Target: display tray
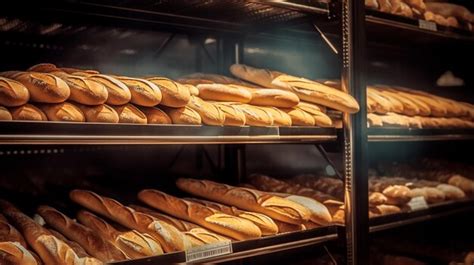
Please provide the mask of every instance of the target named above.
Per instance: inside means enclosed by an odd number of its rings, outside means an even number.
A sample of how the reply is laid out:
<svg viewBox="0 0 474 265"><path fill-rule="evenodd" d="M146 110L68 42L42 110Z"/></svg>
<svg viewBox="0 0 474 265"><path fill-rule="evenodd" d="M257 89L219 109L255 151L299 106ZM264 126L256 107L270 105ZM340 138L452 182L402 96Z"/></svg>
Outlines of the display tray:
<svg viewBox="0 0 474 265"><path fill-rule="evenodd" d="M289 127L285 128L277 127L223 126L189 125L147 125L125 124L85 123L49 122L5 121L0 123L0 144L197 144L220 143L288 143L333 141L337 139L335 128L301 127Z"/></svg>
<svg viewBox="0 0 474 265"><path fill-rule="evenodd" d="M371 142L404 141L429 141L470 140L474 140L474 129L424 129L402 128L368 128L368 140Z"/></svg>
<svg viewBox="0 0 474 265"><path fill-rule="evenodd" d="M370 232L375 232L394 228L417 223L448 216L467 211L474 211L474 198L470 198L468 199L439 203L430 205L425 209L416 210L389 215L371 218L369 221L370 227Z"/></svg>
<svg viewBox="0 0 474 265"><path fill-rule="evenodd" d="M326 226L305 231L301 231L281 234L273 236L269 236L258 239L235 242L231 243L231 253L220 255L209 256L189 262L187 257L186 252L178 252L172 253L130 261L116 262L110 264L131 265L141 265L183 263L198 263L221 262L255 256L263 255L272 253L276 251L281 251L325 242L337 239L337 226ZM212 247L210 247L208 251L212 252ZM208 253L203 253L204 256L209 255Z"/></svg>

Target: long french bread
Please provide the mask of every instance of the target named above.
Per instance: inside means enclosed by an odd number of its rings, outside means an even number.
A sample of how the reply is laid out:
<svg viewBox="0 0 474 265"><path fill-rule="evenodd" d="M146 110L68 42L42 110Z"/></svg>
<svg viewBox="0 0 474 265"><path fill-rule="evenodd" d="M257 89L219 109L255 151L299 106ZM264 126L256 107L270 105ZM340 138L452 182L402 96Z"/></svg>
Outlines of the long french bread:
<svg viewBox="0 0 474 265"><path fill-rule="evenodd" d="M119 117L119 123L128 123L143 124L147 124L148 120L147 121L147 116L142 112L135 106L131 104L124 104L126 105L116 106L111 106L117 113Z"/></svg>
<svg viewBox="0 0 474 265"><path fill-rule="evenodd" d="M8 222L4 216L0 214L0 242L10 241L11 242L17 242L21 245L25 247L27 247L25 240L18 230L8 223Z"/></svg>
<svg viewBox="0 0 474 265"><path fill-rule="evenodd" d="M49 104L41 104L37 105L45 114L49 121L54 121L75 122L85 122L85 117L83 111L75 105L71 103L67 102L61 102L63 103Z"/></svg>
<svg viewBox="0 0 474 265"><path fill-rule="evenodd" d="M21 83L11 79L0 77L0 104L7 107L11 107L20 106L28 102L30 95L28 89Z"/></svg>
<svg viewBox="0 0 474 265"><path fill-rule="evenodd" d="M291 92L283 90L277 89L253 89L251 93L252 98L249 104L263 106L289 108L293 107L299 104L300 100L298 96Z"/></svg>
<svg viewBox="0 0 474 265"><path fill-rule="evenodd" d="M0 264L5 265L38 265L38 264L33 255L22 245L17 242L0 242Z"/></svg>
<svg viewBox="0 0 474 265"><path fill-rule="evenodd" d="M117 112L111 107L105 104L98 105L94 106L91 106L79 104L77 106L79 107L84 114L85 118L87 122L113 123L118 123L119 121L119 116Z"/></svg>
<svg viewBox="0 0 474 265"><path fill-rule="evenodd" d="M274 88L274 85L272 83L273 80L280 75L284 74L283 73L275 71L264 69L260 69L245 65L241 64L234 64L230 66L230 72L235 76L239 78L252 83L257 84L265 88Z"/></svg>
<svg viewBox="0 0 474 265"><path fill-rule="evenodd" d="M224 125L233 126L241 126L245 125L246 121L246 117L243 111L240 109L234 106L229 104L225 104L217 102L212 103L217 107L224 113L225 117Z"/></svg>
<svg viewBox="0 0 474 265"><path fill-rule="evenodd" d="M12 108L10 110L11 115L14 121L15 120L26 120L43 121L47 121L48 119L44 112L38 108L33 105L29 104L26 104L21 106Z"/></svg>
<svg viewBox="0 0 474 265"><path fill-rule="evenodd" d="M78 243L74 241L68 239L62 234L55 230L48 227L48 231L54 236L65 243L73 249L73 250L77 255L77 256L81 258L84 257L91 257L91 255L87 253L85 249ZM45 222L44 219L43 222Z"/></svg>
<svg viewBox="0 0 474 265"><path fill-rule="evenodd" d="M75 102L87 105L98 105L103 104L107 101L108 95L108 91L103 84L95 81L86 77L70 75L66 73L62 72L53 72L53 74L65 81L70 89L70 95L68 99Z"/></svg>
<svg viewBox="0 0 474 265"><path fill-rule="evenodd" d="M202 120L204 124L211 125L224 125L225 121L225 114L218 107L211 103L205 101L198 97L192 96L191 97L187 106L195 111L200 115Z"/></svg>
<svg viewBox="0 0 474 265"><path fill-rule="evenodd" d="M159 104L162 100L162 95L161 91L156 84L147 80L143 79L127 77L115 77L126 85L129 89L131 93L131 98L130 102L137 105L149 107L155 106Z"/></svg>
<svg viewBox="0 0 474 265"><path fill-rule="evenodd" d="M88 75L88 78L96 82L100 83L107 89L108 93L108 97L106 103L110 105L121 105L129 103L131 99L131 93L129 88L122 82L115 78L111 76L99 74L94 74L92 75Z"/></svg>
<svg viewBox="0 0 474 265"><path fill-rule="evenodd" d="M155 77L147 79L151 82L157 86L161 91L162 97L161 104L165 106L177 108L180 107L184 107L189 101L191 95L189 89L185 86L179 83L163 77Z"/></svg>
<svg viewBox="0 0 474 265"><path fill-rule="evenodd" d="M196 86L199 90L199 97L205 100L224 101L247 103L252 99L252 95L250 91L238 86L234 86L221 84L201 84Z"/></svg>

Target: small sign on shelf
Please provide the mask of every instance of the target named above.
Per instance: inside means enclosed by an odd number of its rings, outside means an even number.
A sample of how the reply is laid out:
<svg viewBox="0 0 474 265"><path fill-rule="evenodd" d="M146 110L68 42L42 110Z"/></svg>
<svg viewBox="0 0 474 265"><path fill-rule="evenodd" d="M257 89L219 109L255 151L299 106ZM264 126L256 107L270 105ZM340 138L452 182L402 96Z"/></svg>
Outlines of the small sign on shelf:
<svg viewBox="0 0 474 265"><path fill-rule="evenodd" d="M231 240L226 242L220 242L196 247L186 250L185 255L186 253L186 262L190 262L209 258L223 255L232 253L232 244Z"/></svg>

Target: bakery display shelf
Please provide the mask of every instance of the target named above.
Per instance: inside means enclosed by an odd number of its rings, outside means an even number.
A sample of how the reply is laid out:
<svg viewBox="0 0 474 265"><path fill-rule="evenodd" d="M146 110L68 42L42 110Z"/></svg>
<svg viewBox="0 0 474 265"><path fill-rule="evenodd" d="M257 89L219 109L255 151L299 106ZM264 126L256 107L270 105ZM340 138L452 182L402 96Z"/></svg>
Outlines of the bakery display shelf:
<svg viewBox="0 0 474 265"><path fill-rule="evenodd" d="M370 219L370 232L375 232L423 222L438 218L445 217L468 211L474 211L474 198L471 198L462 200L446 202L430 205L425 209L414 210L407 212L377 217Z"/></svg>
<svg viewBox="0 0 474 265"><path fill-rule="evenodd" d="M425 129L403 128L368 128L368 138L369 142L394 142L401 141L399 142L408 141L443 141L466 140L474 140L474 129Z"/></svg>
<svg viewBox="0 0 474 265"><path fill-rule="evenodd" d="M7 121L9 122L0 122L0 144L190 144L263 143L290 143L335 141L337 137L336 128L297 127L279 128L280 127L220 126L172 125L147 125L125 124L84 123L46 122Z"/></svg>
<svg viewBox="0 0 474 265"><path fill-rule="evenodd" d="M318 244L337 239L337 226L326 226L305 231L301 231L281 234L273 236L269 236L257 239L231 243L231 253L214 256L210 256L206 258L196 260L192 262L186 262L186 252L181 252L171 253L158 256L135 260L111 263L118 265L142 265L160 264L183 263L208 263L221 262L268 254L278 251L282 251L312 245Z"/></svg>

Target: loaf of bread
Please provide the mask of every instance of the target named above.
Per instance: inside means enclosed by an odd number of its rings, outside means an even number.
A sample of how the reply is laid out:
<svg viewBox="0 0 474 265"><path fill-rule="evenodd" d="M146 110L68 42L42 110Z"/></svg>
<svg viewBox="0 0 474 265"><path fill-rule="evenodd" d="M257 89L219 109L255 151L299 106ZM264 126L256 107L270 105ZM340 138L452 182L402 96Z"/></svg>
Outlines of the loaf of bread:
<svg viewBox="0 0 474 265"><path fill-rule="evenodd" d="M379 87L379 90L383 96L384 95L388 98L394 99L402 103L403 107L403 111L401 113L406 115L411 116L419 115L420 111L420 110L417 105L410 100L400 95L399 94L388 89L383 89Z"/></svg>
<svg viewBox="0 0 474 265"><path fill-rule="evenodd" d="M252 105L235 103L231 103L232 107L233 106L244 113L245 117L246 125L255 126L272 126L273 124L273 117L268 113L262 109Z"/></svg>
<svg viewBox="0 0 474 265"><path fill-rule="evenodd" d="M273 121L273 126L291 126L292 124L292 119L288 113L284 112L284 111L274 107L255 107L261 109L265 111L268 115L272 117Z"/></svg>
<svg viewBox="0 0 474 265"><path fill-rule="evenodd" d="M186 199L189 201L196 202L226 214L239 217L250 221L260 228L262 235L271 235L279 233L277 224L269 217L265 215L260 213L244 211L232 206L229 206L214 202L204 200L192 199Z"/></svg>
<svg viewBox="0 0 474 265"><path fill-rule="evenodd" d="M444 201L445 199L445 195L442 191L432 187L420 187L422 188L417 188L411 189L410 193L412 197L413 198L418 197L420 196L424 198L426 202L430 204L434 203L438 203Z"/></svg>
<svg viewBox="0 0 474 265"><path fill-rule="evenodd" d="M17 242L0 242L0 264L5 265L38 265L37 261L31 253L22 245Z"/></svg>
<svg viewBox="0 0 474 265"><path fill-rule="evenodd" d="M64 103L46 104L41 104L37 105L44 113L47 117L49 121L54 121L75 122L84 122L86 121L84 113L82 112L80 108L73 104L68 102L62 102Z"/></svg>
<svg viewBox="0 0 474 265"><path fill-rule="evenodd" d="M198 112L197 112L188 106L184 106L186 107L174 108L162 108L165 112L171 119L174 125L175 124L184 124L195 125L199 125L202 123L202 119Z"/></svg>
<svg viewBox="0 0 474 265"><path fill-rule="evenodd" d="M108 91L103 84L100 83L86 77L72 75L62 72L54 72L52 73L66 82L70 89L70 95L68 99L75 102L87 105L98 105L102 104L106 102L108 97Z"/></svg>
<svg viewBox="0 0 474 265"><path fill-rule="evenodd" d="M11 79L0 77L0 104L7 107L11 107L20 106L28 102L30 96L27 88L21 83Z"/></svg>
<svg viewBox="0 0 474 265"><path fill-rule="evenodd" d="M158 105L162 100L162 93L158 86L154 83L144 79L135 78L127 77L117 77L120 81L124 83L129 89L131 93L131 98L130 102L137 105L150 107Z"/></svg>
<svg viewBox="0 0 474 265"><path fill-rule="evenodd" d="M238 240L243 240L261 237L261 232L258 227L248 220L233 216L231 216L215 210L209 207L181 199L156 190L142 190L138 196L140 200L154 208L181 219L196 223L203 227L218 233L232 238Z"/></svg>
<svg viewBox="0 0 474 265"><path fill-rule="evenodd" d="M375 217L377 216L393 214L400 213L401 211L401 210L398 206L392 205L387 205L381 204L383 205L378 205L369 208L369 218Z"/></svg>
<svg viewBox="0 0 474 265"><path fill-rule="evenodd" d="M109 262L125 260L129 258L124 252L89 228L74 221L52 207L42 205L38 209L38 213L41 215L48 225L52 227L64 235L69 239L78 243L90 254L96 258L104 262Z"/></svg>
<svg viewBox="0 0 474 265"><path fill-rule="evenodd" d="M300 109L296 108L282 108L281 110L285 112L291 117L293 127L294 126L314 126L315 124L315 120L312 115Z"/></svg>
<svg viewBox="0 0 474 265"><path fill-rule="evenodd" d="M240 85L248 87L255 87L255 86L249 83L222 75L205 73L192 73L194 74L187 75L180 78L180 82L184 82L184 83L197 85L200 84L216 84L214 83L223 84L231 84Z"/></svg>
<svg viewBox="0 0 474 265"><path fill-rule="evenodd" d="M111 107L105 104L104 104L93 106L84 105L78 104L77 106L79 107L84 114L87 122L111 123L118 123L119 121L119 116L117 112Z"/></svg>
<svg viewBox="0 0 474 265"><path fill-rule="evenodd" d="M235 102L248 103L252 99L252 95L249 90L237 85L212 84L201 84L196 86L199 90L199 97L206 100L222 101L231 102Z"/></svg>
<svg viewBox="0 0 474 265"><path fill-rule="evenodd" d="M191 84L181 84L186 87L187 87L191 96L199 96L199 89L195 86Z"/></svg>
<svg viewBox="0 0 474 265"><path fill-rule="evenodd" d="M446 184L438 184L436 187L437 189L441 191L445 194L446 200L457 200L462 199L466 197L465 193L459 188L452 185Z"/></svg>
<svg viewBox="0 0 474 265"><path fill-rule="evenodd" d="M299 224L310 219L311 215L310 211L301 205L280 197L269 194L265 192L250 189L231 186L206 180L184 179L177 179L177 186L182 190L194 195L225 204L237 207L244 210L262 213L274 219L293 224Z"/></svg>
<svg viewBox="0 0 474 265"><path fill-rule="evenodd" d="M35 65L34 65L27 69L27 71L32 72L48 73L60 70L57 67L57 66L51 63L40 63Z"/></svg>
<svg viewBox="0 0 474 265"><path fill-rule="evenodd" d="M0 106L0 121L5 121L12 120L12 116L9 110L6 108L2 106Z"/></svg>
<svg viewBox="0 0 474 265"><path fill-rule="evenodd" d="M165 106L170 107L176 108L183 107L189 102L191 94L189 88L179 83L163 77L155 77L147 79L151 82L158 86L161 91L162 95L162 99L161 104Z"/></svg>
<svg viewBox="0 0 474 265"><path fill-rule="evenodd" d="M8 222L4 216L0 214L0 242L10 241L11 242L17 242L21 245L25 247L27 246L25 241L22 235L11 225Z"/></svg>
<svg viewBox="0 0 474 265"><path fill-rule="evenodd" d="M130 208L123 205L117 201L110 198L100 196L92 192L83 190L74 190L70 192L70 196L73 201L88 209L106 217L126 227L148 234L158 241L159 241L165 252L180 251L184 250L190 246L183 234L174 227L153 217L143 213L137 212Z"/></svg>
<svg viewBox="0 0 474 265"><path fill-rule="evenodd" d="M147 116L136 107L134 105L130 104L124 104L126 105L115 106L111 106L117 113L119 117L119 123L126 123L143 124L147 124Z"/></svg>
<svg viewBox="0 0 474 265"><path fill-rule="evenodd" d="M378 115L372 113L368 113L367 116L368 127L383 127L384 124L383 123L382 118Z"/></svg>
<svg viewBox="0 0 474 265"><path fill-rule="evenodd" d="M82 210L77 213L77 219L83 224L94 231L101 237L112 243L129 257L133 259L163 254L163 250L160 244L147 234L139 232L135 230L121 231L118 230L101 218L87 211Z"/></svg>
<svg viewBox="0 0 474 265"><path fill-rule="evenodd" d="M106 103L110 105L123 105L129 103L131 99L131 93L129 88L122 82L115 78L111 76L100 74L94 74L92 75L88 75L88 79L89 79L102 84L108 92L108 97Z"/></svg>
<svg viewBox="0 0 474 265"><path fill-rule="evenodd" d="M383 194L379 192L369 192L369 199L368 197L369 202L369 206L374 206L387 204L388 200L388 198Z"/></svg>
<svg viewBox="0 0 474 265"><path fill-rule="evenodd" d="M289 108L294 107L299 104L300 100L298 96L294 93L288 91L277 89L253 89L251 93L251 99L249 104L263 106L278 107L285 108Z"/></svg>
<svg viewBox="0 0 474 265"><path fill-rule="evenodd" d="M272 71L265 69L260 69L251 67L246 65L238 64L234 64L230 66L230 72L235 76L239 78L252 83L257 84L265 88L272 88L276 87L272 83L273 80L280 75L284 74L276 71Z"/></svg>
<svg viewBox="0 0 474 265"><path fill-rule="evenodd" d="M162 110L157 107L148 107L138 106L139 110L143 112L146 115L148 124L171 124L172 122L171 118Z"/></svg>
<svg viewBox="0 0 474 265"><path fill-rule="evenodd" d="M403 205L405 204L413 197L412 192L408 187L399 185L391 185L386 188L382 190L382 194L383 194L388 198L387 203L387 204L394 205Z"/></svg>
<svg viewBox="0 0 474 265"><path fill-rule="evenodd" d="M368 104L372 101L373 106L372 104L373 112L380 114L385 114L390 111L393 111L391 104L388 100L378 94L379 93L374 92L375 88L369 87L367 89L367 100Z"/></svg>
<svg viewBox="0 0 474 265"><path fill-rule="evenodd" d="M76 75L84 75L82 76L91 75L95 75L100 73L99 71L95 70L89 70L91 69L86 70L77 68L63 67L59 67L58 70L69 74Z"/></svg>
<svg viewBox="0 0 474 265"><path fill-rule="evenodd" d="M49 228L48 231L54 236L68 245L77 255L77 256L81 258L86 257L91 257L80 244L74 241L68 239L63 235L57 231L53 229ZM43 222L39 224L43 224L46 225L45 220L40 217L42 221ZM38 222L37 217L40 215L35 215L35 221Z"/></svg>
<svg viewBox="0 0 474 265"><path fill-rule="evenodd" d="M69 98L71 92L69 87L66 82L54 75L48 73L26 72L16 72L12 73L6 74L6 77L17 81L24 85L28 90L30 97L30 101L45 103L59 103L64 101Z"/></svg>
<svg viewBox="0 0 474 265"><path fill-rule="evenodd" d="M344 184L342 180L334 178L328 177L320 177L313 175L299 175L289 180L288 182L296 184L316 190L320 191L326 194L328 194L339 200L344 200ZM278 184L275 179L270 179L269 177L263 178L263 176L258 176L257 174L256 178L262 178L261 182L265 181L269 183L275 182L274 186Z"/></svg>
<svg viewBox="0 0 474 265"><path fill-rule="evenodd" d="M203 123L207 125L215 125L219 126L224 125L225 121L225 114L218 107L211 103L205 101L198 97L191 96L187 106L197 112L201 118Z"/></svg>
<svg viewBox="0 0 474 265"><path fill-rule="evenodd" d="M33 105L29 104L26 104L18 107L10 108L10 112L13 120L23 120L42 121L47 121L48 119L44 112L38 108Z"/></svg>
<svg viewBox="0 0 474 265"><path fill-rule="evenodd" d="M460 175L457 175L457 174L448 178L447 183L449 184L457 187L464 191L465 193L470 194L474 194L474 180L469 179Z"/></svg>
<svg viewBox="0 0 474 265"><path fill-rule="evenodd" d="M216 102L212 103L217 107L224 113L225 117L224 125L233 126L241 126L245 125L246 121L246 117L243 111L240 109L230 104Z"/></svg>
<svg viewBox="0 0 474 265"><path fill-rule="evenodd" d="M21 212L9 202L0 199L0 209L12 223L24 236L27 242L41 258L42 261L46 264L68 265L72 264L87 265L102 265L102 262L94 258L87 257L81 258L65 243L54 236L46 229Z"/></svg>
<svg viewBox="0 0 474 265"><path fill-rule="evenodd" d="M330 117L324 113L320 111L318 111L314 108L309 108L305 107L301 108L299 105L294 108L303 111L311 115L313 118L315 122L315 125L321 127L330 127L333 125L332 121Z"/></svg>

